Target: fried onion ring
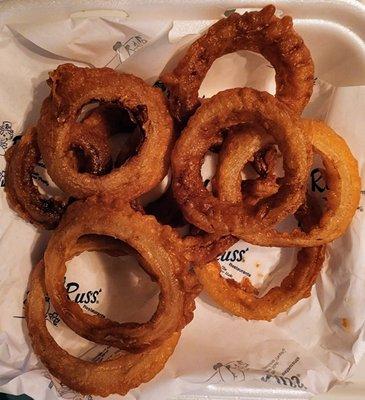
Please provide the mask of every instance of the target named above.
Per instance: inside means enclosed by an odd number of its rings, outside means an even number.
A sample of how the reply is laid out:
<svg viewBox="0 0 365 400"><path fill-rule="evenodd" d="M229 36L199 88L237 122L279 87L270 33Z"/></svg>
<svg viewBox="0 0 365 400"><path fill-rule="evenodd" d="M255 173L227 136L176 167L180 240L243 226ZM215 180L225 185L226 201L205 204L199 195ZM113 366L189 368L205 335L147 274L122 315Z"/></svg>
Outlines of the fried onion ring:
<svg viewBox="0 0 365 400"><path fill-rule="evenodd" d="M115 393L123 395L139 385L152 379L164 366L176 347L181 332L173 333L169 338L165 339L159 347L139 354L123 354L113 359L97 363L82 360L69 354L58 345L47 330L45 316L45 297L46 293L44 281L44 265L41 261L31 272L28 297L26 304L26 318L29 334L34 351L50 372L54 376L70 388L80 393L104 396Z"/></svg>
<svg viewBox="0 0 365 400"><path fill-rule="evenodd" d="M123 200L104 197L105 198L92 198L72 204L68 209L61 223L51 238L45 253L44 260L46 268L46 287L54 308L64 322L79 335L95 342L109 345L130 351L137 352L160 345L162 341L176 331L181 329L192 319L195 306L194 300L200 288L195 277L189 270L186 260L180 252L177 235L172 228L158 224L154 217L144 215L134 210ZM64 287L65 263L69 258L70 250L84 234L107 235L124 241L139 253L140 263L149 275L156 279L160 287L160 301L156 312L147 323L118 323L99 316L84 313L78 304L70 300Z"/></svg>
<svg viewBox="0 0 365 400"><path fill-rule="evenodd" d="M206 232L224 235L229 233L244 240L250 234L254 235L265 228L273 226L289 215L295 212L304 201L306 184L312 156L310 142L294 118L284 110L280 102L274 97L267 93L248 88L225 90L205 101L190 119L187 126L177 141L172 154L172 170L174 195L188 221ZM221 140L221 131L228 128L245 123L258 124L273 136L283 156L283 166L285 175L281 182L278 192L267 198L260 201L254 206L241 202L234 204L227 201L222 201L215 197L204 187L200 172L205 155L210 148Z"/></svg>
<svg viewBox="0 0 365 400"><path fill-rule="evenodd" d="M318 223L314 225L307 233L297 228L291 232L279 232L273 229L258 231L253 234L246 234L244 239L250 243L260 245L282 247L311 247L331 242L345 233L354 215L359 203L360 195L360 180L357 163L345 141L335 132L323 122L311 120L301 120L300 124L306 135L311 141L315 153L321 156L325 168L328 190L326 194L326 210ZM221 200L236 203L241 196L241 177L240 173L246 161L247 157L251 157L253 151L248 143L255 142L257 150L260 146L261 137L251 132L251 138L244 134L229 137L220 155L220 162L218 166L215 181L217 193Z"/></svg>
<svg viewBox="0 0 365 400"><path fill-rule="evenodd" d="M40 154L37 144L35 128L29 128L18 143L6 151L6 174L5 189L9 206L21 217L35 225L47 229L53 229L58 225L59 221L67 206L67 199L59 200L52 198L48 198L40 193L33 181L33 175L34 169L40 158Z"/></svg>
<svg viewBox="0 0 365 400"><path fill-rule="evenodd" d="M262 148L254 155L254 159L251 163L253 167L260 176L256 179L247 179L242 182L242 193L244 193L244 201L254 205L263 198L269 197L278 191L279 187L280 178L277 177L275 170L276 162L278 157L278 153L275 147L270 144Z"/></svg>
<svg viewBox="0 0 365 400"><path fill-rule="evenodd" d="M84 198L91 195L109 192L118 192L129 200L133 199L150 190L161 181L167 172L170 152L173 140L172 121L167 109L165 100L161 91L148 85L142 80L132 75L118 73L110 68L79 68L71 64L65 64L58 67L50 76L51 95L44 101L38 123L38 144L49 174L55 183L66 193L77 198ZM112 103L131 112L139 122L145 134L145 138L137 154L121 166L102 176L97 176L86 173L80 173L70 161L69 152L72 145L72 137L70 133L77 122L78 115L83 106L95 100L106 103Z"/></svg>
<svg viewBox="0 0 365 400"><path fill-rule="evenodd" d="M262 54L272 65L275 69L276 75L276 97L294 113L301 114L312 93L314 81L314 68L310 53L300 36L294 31L292 17L286 16L279 18L274 15L276 8L272 5L268 5L259 11L247 12L242 15L235 13L231 14L228 18L222 19L209 28L206 34L201 37L192 44L185 55L172 72L163 74L161 80L167 87L171 113L179 121L185 121L199 107L198 91L205 76L215 60L223 55L241 50L247 50Z"/></svg>

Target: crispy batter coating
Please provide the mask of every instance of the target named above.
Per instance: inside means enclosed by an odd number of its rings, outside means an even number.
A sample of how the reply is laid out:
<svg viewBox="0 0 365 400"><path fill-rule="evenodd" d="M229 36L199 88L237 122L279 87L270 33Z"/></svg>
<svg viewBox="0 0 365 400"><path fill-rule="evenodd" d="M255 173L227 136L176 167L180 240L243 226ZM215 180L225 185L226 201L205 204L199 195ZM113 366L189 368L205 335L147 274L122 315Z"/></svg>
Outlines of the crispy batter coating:
<svg viewBox="0 0 365 400"><path fill-rule="evenodd" d="M37 129L33 127L28 129L19 141L6 152L7 167L6 172L6 184L5 188L9 204L22 218L41 228L54 229L58 224L69 202L66 194L58 199L41 194L33 181L34 170L41 158L37 142ZM118 132L120 128L120 117L113 106L101 106L94 109L80 122L74 123L71 130L73 156L72 161L79 170L98 176L107 173L112 167L112 157L108 137ZM123 149L127 155L130 146L125 145Z"/></svg>
<svg viewBox="0 0 365 400"><path fill-rule="evenodd" d="M311 287L315 282L323 264L325 253L325 246L302 248L297 255L297 264L280 285L271 289L263 296L259 298L259 291L253 286L247 277L239 283L231 279L222 278L220 265L216 260L205 265L201 264L195 267L195 271L204 289L220 306L236 315L249 320L271 320L280 313L287 310L301 299L310 295ZM278 190L275 180L275 161L278 157L275 147L265 145L268 141L262 133L257 131L257 127L250 126L231 133L227 138L220 155L220 160L215 181L215 190L219 193L223 191L229 200L234 203L239 202L243 194L244 202L251 201L253 205L260 199L270 196ZM308 232L321 218L322 214L319 205L313 198L308 196L305 202L298 210L295 215L300 224L302 232ZM252 157L253 166L260 178L250 181L250 184L259 181L259 185L250 185L250 193L240 191L241 185L241 171L248 158ZM234 190L229 189L234 185Z"/></svg>
<svg viewBox="0 0 365 400"><path fill-rule="evenodd" d="M207 232L225 235L229 233L245 240L248 235L252 235L278 223L287 216L295 212L304 201L306 184L312 157L310 142L293 116L285 111L279 101L274 97L265 92L261 92L247 88L225 90L205 101L192 117L175 145L172 156L172 170L174 195L188 221L203 230ZM280 184L279 190L271 196L258 202L254 206L240 202L235 204L216 198L204 187L200 173L205 154L213 145L220 141L222 130L244 123L251 123L258 124L273 136L283 156L283 165L285 175Z"/></svg>
<svg viewBox="0 0 365 400"><path fill-rule="evenodd" d="M91 362L72 356L60 347L48 332L44 316L45 308L45 298L46 294L43 262L39 262L30 274L29 292L26 304L26 318L29 334L34 351L43 363L53 375L70 388L83 394L90 394L104 396L115 393L123 395L133 388L137 387L142 383L150 381L163 367L173 352L180 336L180 332L176 332L162 342L159 347L137 354L120 353L116 358L100 362ZM98 250L109 251L109 244L105 247L98 242L94 246L94 239L78 244L70 254L71 257L85 250Z"/></svg>
<svg viewBox="0 0 365 400"><path fill-rule="evenodd" d="M280 285L273 288L263 296L259 298L257 289L253 287L248 278L239 283L231 279L226 279L221 276L221 268L217 260L205 265L200 265L194 268L199 280L203 286L203 290L222 307L237 316L242 317L248 320L265 320L269 321L276 317L278 314L286 311L300 300L310 296L311 289L317 278L323 264L325 253L325 246L320 246L316 247L309 247L301 249L297 256L297 263L295 267L281 283Z"/></svg>
<svg viewBox="0 0 365 400"><path fill-rule="evenodd" d="M200 230L189 224L184 218L179 206L174 198L171 184L164 194L159 198L146 206L144 210L146 214L155 216L159 223L173 227L184 227L188 232L186 236L182 236L180 245L182 246L185 258L192 263L206 263L214 259L234 244L238 239L230 235L223 236L214 234L210 234Z"/></svg>
<svg viewBox="0 0 365 400"><path fill-rule="evenodd" d="M6 174L5 189L9 206L21 217L39 227L47 229L53 229L58 225L59 221L67 206L67 197L58 200L53 198L48 198L40 193L38 189L34 183L32 174L36 165L40 159L40 155L36 138L36 128L31 128L26 131L21 140L6 151Z"/></svg>

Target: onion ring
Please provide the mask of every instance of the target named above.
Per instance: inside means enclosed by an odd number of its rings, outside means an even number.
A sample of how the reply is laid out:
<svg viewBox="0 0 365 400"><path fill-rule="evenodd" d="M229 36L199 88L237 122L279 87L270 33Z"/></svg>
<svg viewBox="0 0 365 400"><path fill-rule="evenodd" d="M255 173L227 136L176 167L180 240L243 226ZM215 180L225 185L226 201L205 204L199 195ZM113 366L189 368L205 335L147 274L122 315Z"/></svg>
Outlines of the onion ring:
<svg viewBox="0 0 365 400"><path fill-rule="evenodd" d="M242 15L235 13L231 14L228 18L222 19L209 28L206 34L201 37L192 44L185 55L172 72L163 74L161 80L167 88L171 113L179 121L184 122L199 107L198 91L204 78L214 61L223 55L241 50L247 50L262 54L272 65L275 69L276 75L276 97L295 114L301 114L312 93L314 82L314 68L310 53L300 36L294 31L292 17L286 16L279 18L274 15L276 8L272 5L268 5L259 11L247 12Z"/></svg>
<svg viewBox="0 0 365 400"><path fill-rule="evenodd" d="M36 128L29 128L18 143L11 147L6 153L6 174L5 189L9 206L21 217L26 220L39 227L49 229L53 229L58 225L59 221L67 206L67 201L48 198L40 193L33 181L32 174L37 163L40 159L40 155L36 139Z"/></svg>
<svg viewBox="0 0 365 400"><path fill-rule="evenodd" d="M118 192L129 201L150 190L161 181L167 172L170 152L173 140L172 121L167 109L165 100L161 91L148 85L139 78L126 74L121 74L109 68L79 68L71 64L65 64L58 67L50 76L51 96L44 101L38 123L38 144L49 174L55 183L66 193L77 198L83 198L95 194L101 194L107 192ZM94 100L115 104L119 107L128 109L135 115L145 133L145 139L140 148L138 154L131 158L120 167L103 176L96 176L78 171L68 157L69 149L72 144L70 133L76 123L77 117L82 107Z"/></svg>
<svg viewBox="0 0 365 400"><path fill-rule="evenodd" d="M71 355L61 348L48 332L44 315L45 309L45 300L44 268L41 261L31 272L28 297L26 304L26 319L30 338L34 350L42 362L55 377L70 388L83 394L90 394L104 396L115 393L123 395L133 388L137 387L142 383L151 380L164 366L176 347L181 332L176 332L162 342L160 347L138 354L123 354L114 359L95 363L82 360Z"/></svg>
<svg viewBox="0 0 365 400"><path fill-rule="evenodd" d="M321 156L326 172L327 184L329 189L326 194L327 202L327 209L318 223L312 227L308 233L297 229L291 232L279 232L273 229L258 231L253 234L246 234L244 238L249 243L260 245L282 247L311 247L331 242L345 233L354 215L359 203L360 195L360 180L357 163L345 141L335 132L323 122L311 120L301 120L300 124L306 135L311 141L314 151ZM235 203L241 197L241 178L240 173L247 158L253 153L245 141L247 136L236 135L230 137L220 155L220 161L215 178L216 190L221 200ZM258 150L260 138L258 134L255 140Z"/></svg>
<svg viewBox="0 0 365 400"><path fill-rule="evenodd" d="M61 223L51 238L45 253L44 260L46 268L46 287L55 310L69 327L81 336L98 343L106 344L130 351L137 352L160 345L162 341L176 331L181 329L193 318L194 300L200 288L195 277L188 269L188 264L180 251L177 234L169 227L159 225L154 217L146 216L134 210L125 202L119 199L104 198L92 198L72 204L68 209ZM83 312L79 305L70 300L64 287L65 263L69 256L71 247L85 234L107 235L123 240L140 254L141 264L144 268L160 285L160 302L156 311L151 320L145 323L118 323L96 315L89 315Z"/></svg>
<svg viewBox="0 0 365 400"><path fill-rule="evenodd" d="M257 232L274 225L298 209L304 200L306 183L311 161L311 146L303 131L292 116L282 109L281 103L271 95L248 88L225 90L206 100L190 119L187 126L177 141L172 154L172 170L174 195L188 221L206 232L224 235L229 233L244 240L249 233L253 235ZM204 187L200 174L204 156L211 146L220 141L221 131L243 123L255 123L269 131L276 141L280 150L284 154L283 163L285 174L277 193L259 202L254 206L246 205L241 202L235 204L217 199Z"/></svg>
<svg viewBox="0 0 365 400"><path fill-rule="evenodd" d="M242 182L242 193L244 193L244 202L250 204L255 204L263 198L269 197L278 191L279 187L280 178L278 178L274 170L278 156L278 153L275 147L271 144L270 144L260 149L254 156L254 159L251 163L253 167L260 176L258 179L247 179Z"/></svg>

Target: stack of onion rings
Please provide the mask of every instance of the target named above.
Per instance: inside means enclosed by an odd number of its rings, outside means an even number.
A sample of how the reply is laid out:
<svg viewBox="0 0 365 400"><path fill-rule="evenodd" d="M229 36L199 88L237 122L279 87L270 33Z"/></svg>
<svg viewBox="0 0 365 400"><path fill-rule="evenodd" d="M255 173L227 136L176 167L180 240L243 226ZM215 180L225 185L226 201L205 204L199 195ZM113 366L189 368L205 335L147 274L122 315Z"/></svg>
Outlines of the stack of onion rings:
<svg viewBox="0 0 365 400"><path fill-rule="evenodd" d="M207 232L217 232L223 234L230 234L243 239L250 233L274 225L291 213L295 212L304 200L306 183L312 157L311 146L303 130L296 119L280 106L280 102L268 93L246 88L237 88L220 92L211 98L205 101L190 119L187 126L176 143L172 157L173 186L175 197L188 221ZM224 202L216 198L205 188L201 179L200 171L205 155L210 147L220 142L222 130L244 123L254 123L261 124L275 139L281 152L285 155L283 162L285 174L277 193L261 201L254 206Z"/></svg>
<svg viewBox="0 0 365 400"><path fill-rule="evenodd" d="M160 346L136 354L121 354L116 358L98 363L83 360L71 355L60 347L48 332L44 315L46 290L45 285L45 269L42 261L33 269L30 277L29 290L26 305L26 319L30 337L34 351L51 373L71 388L83 394L90 394L106 396L112 393L125 394L131 389L137 387L142 383L150 380L162 369L174 350L181 332L177 331L169 337L161 341ZM103 251L110 253L110 248L115 255L115 246L110 247L110 243L97 241L93 238L76 243L75 247L70 248L70 258L84 251Z"/></svg>
<svg viewBox="0 0 365 400"><path fill-rule="evenodd" d="M336 239L345 233L359 204L360 192L360 180L357 163L346 143L341 137L323 122L303 119L299 123L312 144L314 152L320 155L324 165L328 189L326 195L327 202L325 211L322 218L306 233L298 229L291 232L279 232L275 230L258 231L252 235L248 233L244 235L244 239L253 244L266 246L289 247L309 247L328 243ZM235 203L241 200L241 184L240 173L246 162L260 147L260 137L254 134L249 137L246 132L241 136L231 136L225 148L220 154L220 158L215 179L216 191L221 200Z"/></svg>
<svg viewBox="0 0 365 400"><path fill-rule="evenodd" d="M286 310L303 298L309 296L312 287L321 269L325 255L325 245L313 247L305 247L298 252L296 266L282 282L279 286L272 288L263 296L259 298L259 292L250 282L248 278L244 279L239 283L231 279L224 279L220 274L220 266L217 260L206 264L196 265L195 271L206 292L221 306L233 314L247 319L260 320L270 320ZM221 197L226 189L227 194L224 198L232 202L240 202L243 194L245 203L251 201L254 205L258 197L265 198L277 192L278 187L274 170L276 154L273 158L265 159L266 154L273 148L261 149L269 140L262 132L258 133L258 128L247 127L237 132L232 132L228 137L220 154L221 161L218 165L215 180L215 190ZM307 233L321 218L320 207L314 199L307 196L306 201L295 215L301 226L300 232ZM251 159L254 153L253 161L254 167L260 178L248 183L256 183L251 196L243 191L230 189L240 187L242 178L240 174L247 159ZM225 179L227 173L230 179ZM233 180L236 185L232 185Z"/></svg>
<svg viewBox="0 0 365 400"><path fill-rule="evenodd" d="M167 88L167 100L159 89L150 86L138 77L105 68L80 68L70 64L61 65L49 75L50 95L44 100L37 126L27 130L20 142L7 151L6 191L9 204L22 217L39 227L54 229L42 261L32 271L26 308L27 325L34 350L51 373L79 393L106 396L113 393L123 394L154 377L162 368L174 350L182 330L193 318L195 299L202 287L223 308L240 318L269 321L309 295L324 262L326 244L343 235L350 223L359 201L360 183L356 162L343 139L322 122L301 119L301 114L312 93L314 80L314 67L309 51L294 29L291 17L275 17L275 7L270 5L257 12L235 13L219 21L191 45L174 70L163 74L161 80ZM64 286L66 262L84 251L101 251L114 256L133 254L142 267L160 286L159 306L150 320L144 323L120 323L101 316L85 314L78 304L70 300ZM222 278L217 257L240 239L260 246L300 247L295 267L281 283L262 297L247 278L239 282ZM276 96L249 88L228 89L202 101L198 97L199 88L210 67L218 57L241 50L254 51L264 56L276 71ZM59 316L75 333L93 342L118 348L123 354L112 360L95 363L76 358L61 349L48 332L44 317L44 297L46 293ZM328 186L326 206L323 210L306 190L314 153L321 155ZM63 198L50 198L40 193L33 181L34 168L42 158L52 181L64 192ZM201 170L206 155L211 150L220 153L211 192L202 181ZM158 185L171 167L172 185L162 197L144 207L141 197ZM116 154L108 139L123 131L128 132L124 147ZM290 232L280 232L276 226L291 216L295 217L300 226ZM242 180L242 171L249 163L258 177ZM281 154L284 176L279 177L275 170ZM100 103L83 117L84 108L96 101ZM182 132L173 132L173 119L176 127L184 126ZM185 236L180 233L180 228L188 232Z"/></svg>

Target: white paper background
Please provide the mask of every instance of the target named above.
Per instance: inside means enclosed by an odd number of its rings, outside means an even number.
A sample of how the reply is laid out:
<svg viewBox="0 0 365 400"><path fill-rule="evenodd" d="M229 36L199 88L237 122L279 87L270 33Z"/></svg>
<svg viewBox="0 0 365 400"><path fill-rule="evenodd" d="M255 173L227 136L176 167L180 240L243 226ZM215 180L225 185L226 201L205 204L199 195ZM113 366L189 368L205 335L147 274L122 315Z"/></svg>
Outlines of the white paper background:
<svg viewBox="0 0 365 400"><path fill-rule="evenodd" d="M311 394L325 391L337 381L345 379L364 352L365 293L363 289L364 279L365 200L362 195L361 206L348 233L330 246L326 263L309 299L304 300L271 322L249 322L233 317L216 307L203 293L198 300L194 320L185 328L175 352L162 372L153 380L130 392L125 399L206 398L274 398L308 398ZM81 65L103 66L112 60L111 66L140 76L153 83L176 52L194 39L195 35L212 22L212 8L205 17L201 10L199 20L155 19L151 24L149 13L129 16L104 13L102 17L78 18L64 11L45 18L23 10L20 18L11 18L1 26L0 37L0 135L6 148L24 127L36 122L41 102L49 91L45 83L48 71L69 60ZM30 269L40 259L49 233L38 232L8 209L4 193L0 188L0 243L0 391L16 394L26 393L36 399L77 399L81 397L52 380L31 351L24 321L22 305ZM364 86L335 88L333 86L361 84L361 67L365 66L364 53L360 54L361 45L352 32L312 16L310 20L298 19L296 25L308 44L315 60L317 79L314 94L305 115L323 119L345 138L359 161L362 178L365 179ZM98 254L85 254L71 262L67 274L67 283L76 282L79 286L72 295L98 291L94 299L100 303L80 303L118 319L148 318L156 304L157 289L130 259L114 259ZM216 62L202 85L201 94L208 96L228 87L247 86L274 91L273 72L259 56L247 52L224 57ZM90 344L69 331L51 310L47 312L48 325L57 341L74 354L82 355L90 348ZM242 267L253 274L252 261L258 257L262 275L272 269L280 255L280 250L259 248L241 243L244 249L249 248ZM131 49L139 50L119 65L129 51L122 45L135 36L141 37ZM306 388L292 389L298 379L265 378L267 370L278 376L286 371L285 378L297 377ZM291 266L289 262L275 272L276 280L284 275ZM90 360L105 348L98 346L84 356ZM4 167L3 151L0 147L0 174ZM253 282L260 284L265 278L257 274ZM216 11L213 19L219 18L224 10ZM344 317L348 322L348 327L342 326Z"/></svg>

